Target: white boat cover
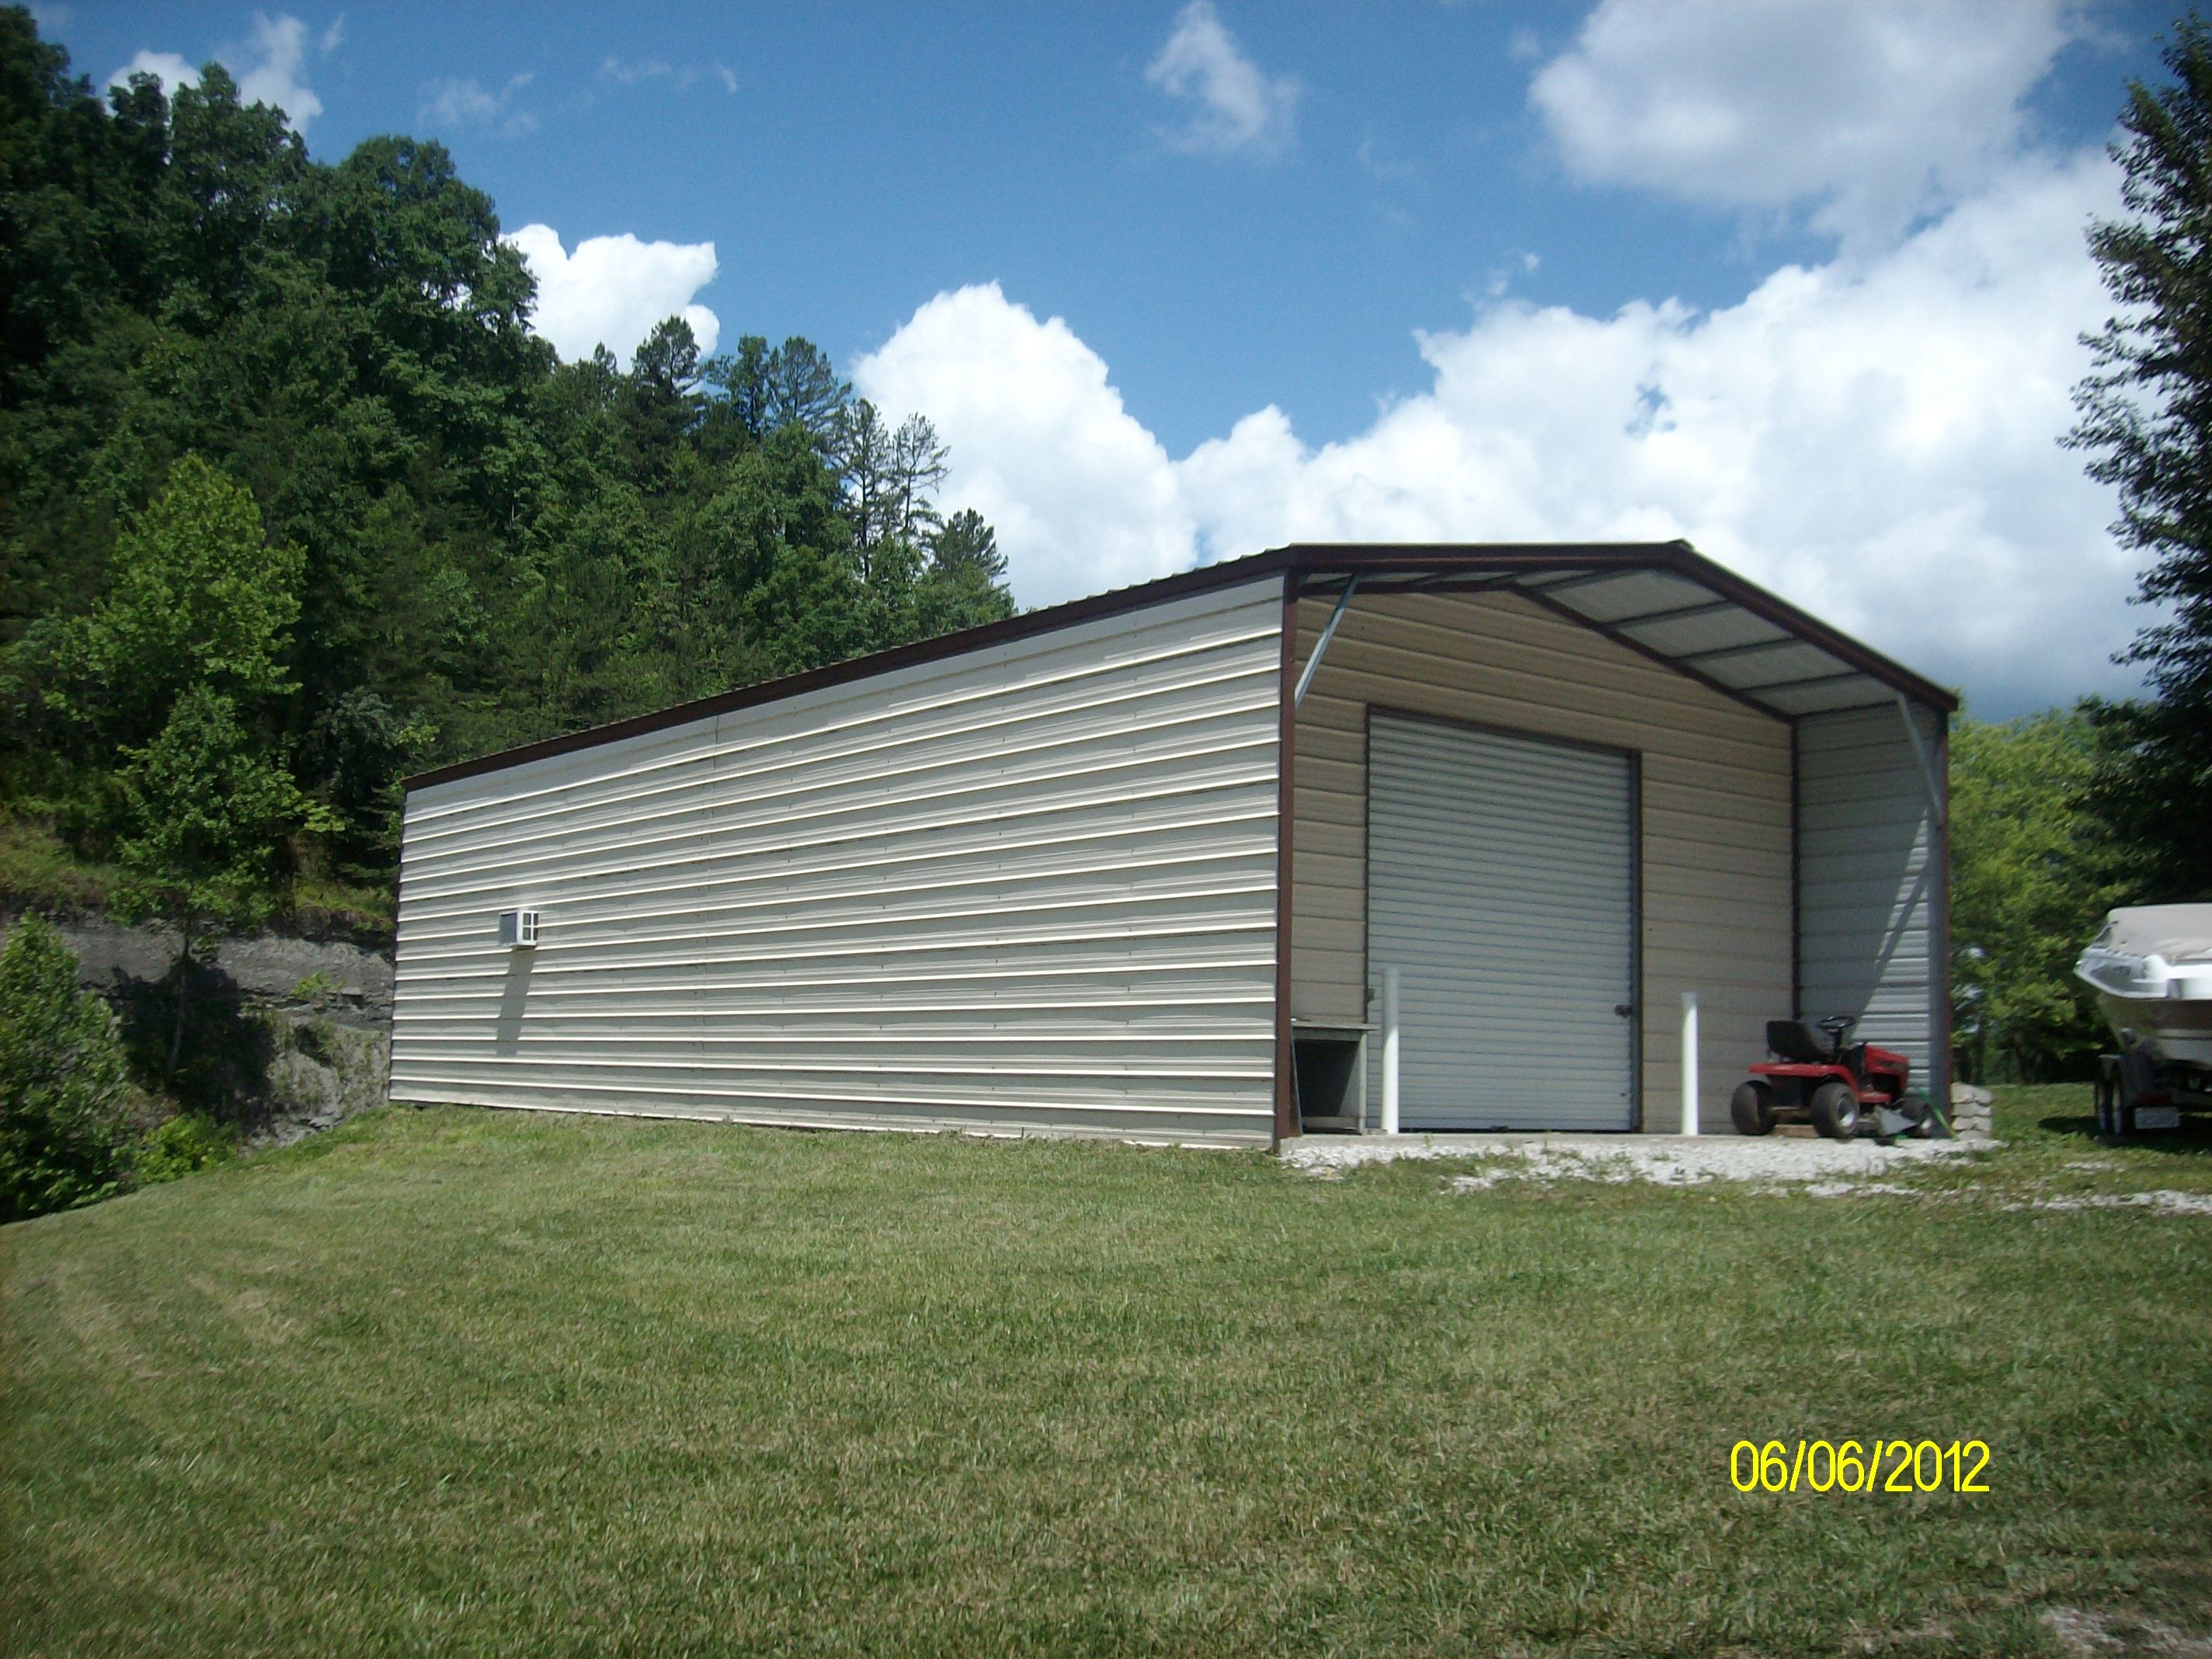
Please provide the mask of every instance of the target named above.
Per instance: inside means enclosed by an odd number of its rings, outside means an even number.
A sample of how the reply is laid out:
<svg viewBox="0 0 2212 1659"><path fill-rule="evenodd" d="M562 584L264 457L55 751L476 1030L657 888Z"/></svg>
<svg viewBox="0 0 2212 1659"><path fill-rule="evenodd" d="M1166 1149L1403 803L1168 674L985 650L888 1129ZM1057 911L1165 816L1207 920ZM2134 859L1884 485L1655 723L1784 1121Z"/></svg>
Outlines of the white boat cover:
<svg viewBox="0 0 2212 1659"><path fill-rule="evenodd" d="M2212 902L2120 908L2110 911L2105 927L2093 942L2093 948L2142 957L2160 956L2170 964L2212 959Z"/></svg>

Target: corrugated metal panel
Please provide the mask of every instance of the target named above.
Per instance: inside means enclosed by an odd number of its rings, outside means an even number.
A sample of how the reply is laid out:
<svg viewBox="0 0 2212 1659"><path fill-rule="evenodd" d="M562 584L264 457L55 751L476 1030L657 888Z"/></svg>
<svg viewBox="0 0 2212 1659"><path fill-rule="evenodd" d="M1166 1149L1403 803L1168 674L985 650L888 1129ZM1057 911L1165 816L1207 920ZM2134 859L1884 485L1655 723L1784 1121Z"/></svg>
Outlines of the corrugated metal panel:
<svg viewBox="0 0 2212 1659"><path fill-rule="evenodd" d="M1868 653L1835 635L1820 643L1806 630L1812 619L1789 620L1787 612L1723 596L1707 574L1692 569L1627 568L1520 576L1516 586L1651 650L1763 708L1789 717L1812 711L1863 706L1885 691L1884 678L1869 671Z"/></svg>
<svg viewBox="0 0 2212 1659"><path fill-rule="evenodd" d="M1931 1077L1928 1069L1948 975L1940 970L1937 844L1923 774L1899 708L1893 705L1807 717L1799 725L1802 1016L1811 1020L1838 1013L1861 1017L1856 1036L1899 1050L1912 1058L1917 1077L1946 1086L1945 1067ZM1934 713L1914 709L1931 763L1941 766L1938 723Z"/></svg>
<svg viewBox="0 0 2212 1659"><path fill-rule="evenodd" d="M1594 619L1608 623L1711 600L1712 596L1701 584L1683 575L1665 570L1634 569L1607 574L1572 574L1562 579L1533 576L1523 585L1546 592Z"/></svg>
<svg viewBox="0 0 2212 1659"><path fill-rule="evenodd" d="M1279 588L1272 580L1198 596L418 791L409 799L403 848L392 1098L817 1124L1097 1133L1173 1140L1265 1143L1272 1133ZM532 952L497 945L496 914L520 905L541 912L541 944Z"/></svg>
<svg viewBox="0 0 2212 1659"><path fill-rule="evenodd" d="M1576 624L1508 595L1365 594L1352 605L1297 715L1292 1012L1314 1020L1371 1020L1365 935L1366 721L1369 706L1434 714L1487 726L1632 750L1640 756L1643 935L1640 1079L1648 1128L1674 1128L1679 1093L1679 996L1685 988L1699 992L1702 1024L1702 1123L1723 1132L1735 1068L1762 1054L1764 1024L1791 1006L1790 744L1788 726ZM1300 661L1310 653L1332 601L1310 598L1299 605Z"/></svg>
<svg viewBox="0 0 2212 1659"><path fill-rule="evenodd" d="M1633 1000L1632 781L1628 757L1376 713L1369 724L1369 957L1377 975L1393 965L1401 971L1401 1126L1409 1130L1492 1129L1625 1130L1632 1126L1632 1026L1624 1015Z"/></svg>

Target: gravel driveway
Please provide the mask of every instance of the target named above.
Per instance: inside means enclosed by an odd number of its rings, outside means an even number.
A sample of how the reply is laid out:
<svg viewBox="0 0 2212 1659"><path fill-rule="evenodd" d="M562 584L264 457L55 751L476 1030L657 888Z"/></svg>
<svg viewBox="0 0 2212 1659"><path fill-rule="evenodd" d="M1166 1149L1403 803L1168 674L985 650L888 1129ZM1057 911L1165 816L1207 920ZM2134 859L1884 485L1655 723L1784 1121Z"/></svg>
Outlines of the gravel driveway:
<svg viewBox="0 0 2212 1659"><path fill-rule="evenodd" d="M1899 1140L1886 1147L1867 1138L1843 1143L1810 1136L1741 1137L1549 1133L1518 1135L1303 1136L1285 1145L1279 1156L1291 1168L1325 1176L1362 1165L1408 1158L1481 1160L1486 1166L1455 1183L1471 1188L1511 1178L1576 1179L1684 1186L1718 1180L1771 1183L1850 1183L1937 1159L1969 1156L1995 1143L1985 1140Z"/></svg>

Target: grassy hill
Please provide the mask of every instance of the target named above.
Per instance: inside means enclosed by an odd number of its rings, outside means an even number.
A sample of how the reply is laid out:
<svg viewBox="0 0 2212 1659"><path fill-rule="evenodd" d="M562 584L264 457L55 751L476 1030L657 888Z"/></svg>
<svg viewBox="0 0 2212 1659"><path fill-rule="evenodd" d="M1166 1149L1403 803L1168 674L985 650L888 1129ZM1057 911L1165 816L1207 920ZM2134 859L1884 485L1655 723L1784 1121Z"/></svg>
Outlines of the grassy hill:
<svg viewBox="0 0 2212 1659"><path fill-rule="evenodd" d="M1322 1182L1251 1156L530 1117L456 1110L380 1112L303 1146L86 1211L0 1230L0 1650L11 1653L1343 1652L2063 1652L2070 1633L2212 1630L2212 1214L2034 1205L2161 1188L2212 1194L2208 1144L2101 1151L2076 1131L2087 1103L2042 1091L2002 1103L2007 1147L1966 1172L1917 1173L1914 1195L1815 1196L1580 1183L1452 1192L1448 1168L1401 1165ZM1739 1493L1728 1474L1734 1441L1984 1439L1989 1495Z"/></svg>

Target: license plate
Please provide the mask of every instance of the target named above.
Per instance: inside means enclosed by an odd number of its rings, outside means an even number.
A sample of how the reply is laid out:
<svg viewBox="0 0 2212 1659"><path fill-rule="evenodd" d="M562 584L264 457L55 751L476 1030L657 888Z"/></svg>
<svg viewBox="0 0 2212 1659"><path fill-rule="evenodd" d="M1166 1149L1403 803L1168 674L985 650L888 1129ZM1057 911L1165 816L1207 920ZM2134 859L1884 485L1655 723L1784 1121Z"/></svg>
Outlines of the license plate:
<svg viewBox="0 0 2212 1659"><path fill-rule="evenodd" d="M2180 1123L2180 1110L2177 1107L2139 1107L2135 1115L2136 1128L2143 1130L2179 1128Z"/></svg>

